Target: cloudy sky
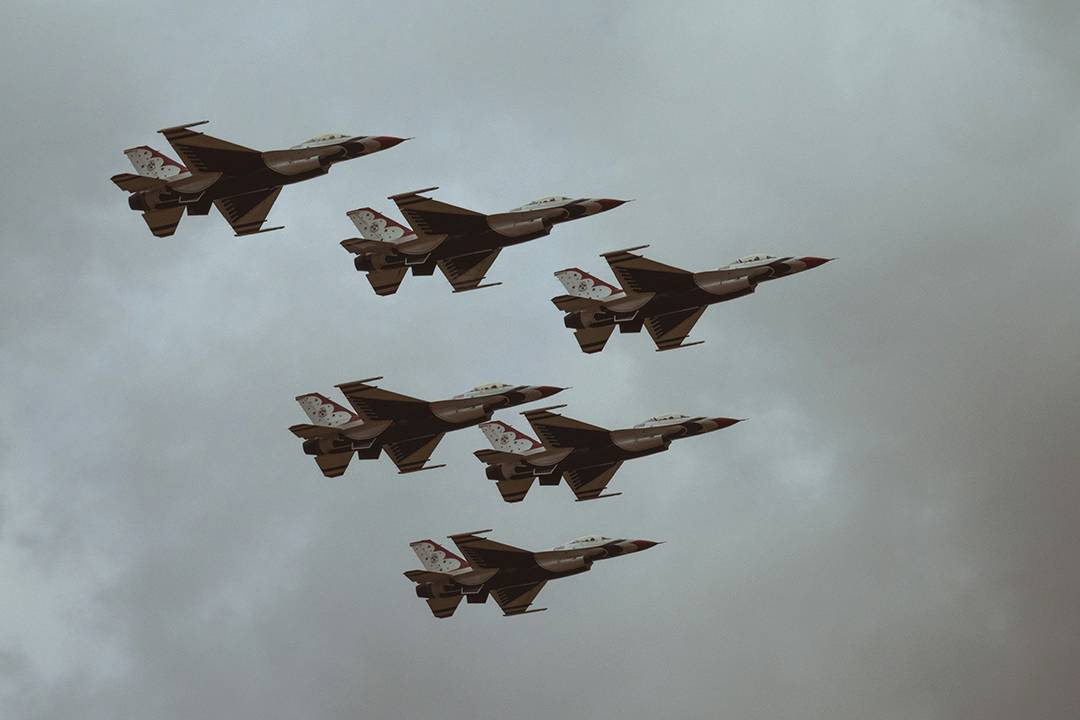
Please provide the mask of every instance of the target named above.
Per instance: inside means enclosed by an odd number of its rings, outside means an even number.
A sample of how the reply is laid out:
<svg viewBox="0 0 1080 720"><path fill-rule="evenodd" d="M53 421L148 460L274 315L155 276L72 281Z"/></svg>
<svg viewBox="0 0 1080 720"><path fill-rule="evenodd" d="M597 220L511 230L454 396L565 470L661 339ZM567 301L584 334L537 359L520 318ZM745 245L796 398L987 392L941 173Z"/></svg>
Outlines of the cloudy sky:
<svg viewBox="0 0 1080 720"><path fill-rule="evenodd" d="M19 720L455 718L1070 719L1080 716L1080 522L1080 282L1080 44L1080 12L1072 2L830 0L822 3L298 3L292 9L261 4L102 2L64 6L16 0L0 11L3 177L0 364L0 716ZM566 488L536 488L522 505L505 506L470 452L485 445L475 428L448 435L435 456L447 469L400 478L388 462L354 463L344 478L324 480L285 428L304 419L293 396L378 374L387 388L435 400L487 381L569 385L567 413L604 426L625 426L662 411L749 417L750 421L623 467L611 501L575 504ZM210 133L256 148L286 147L323 131L415 136L415 140L283 192L269 219L285 231L236 239L220 216L185 218L175 238L156 240L107 177L128 170L123 148L161 141L157 128L206 118ZM636 198L636 202L504 253L488 276L502 287L454 296L441 278L408 279L397 297L377 299L337 243L355 233L344 211L367 204L391 210L387 195L433 184L445 201L493 212L548 194ZM701 270L753 252L839 257L839 261L709 311L694 333L704 346L658 355L643 336L615 336L603 355L582 356L548 299L562 291L551 272L575 264L607 276L599 252L648 242L656 260ZM418 566L407 542L490 526L503 542L541 549L590 532L668 542L545 588L542 614L503 619L495 606L463 606L450 621L435 621L400 572Z"/></svg>

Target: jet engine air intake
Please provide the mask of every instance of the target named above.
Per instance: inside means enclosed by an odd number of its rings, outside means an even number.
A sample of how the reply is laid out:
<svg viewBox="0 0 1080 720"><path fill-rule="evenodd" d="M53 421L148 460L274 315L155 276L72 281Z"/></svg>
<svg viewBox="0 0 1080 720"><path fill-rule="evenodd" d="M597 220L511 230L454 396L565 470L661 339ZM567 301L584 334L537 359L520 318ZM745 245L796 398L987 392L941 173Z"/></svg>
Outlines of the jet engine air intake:
<svg viewBox="0 0 1080 720"><path fill-rule="evenodd" d="M670 445L670 440L660 433L655 435L619 437L613 437L613 441L619 447L627 452L640 453L656 452L666 450Z"/></svg>
<svg viewBox="0 0 1080 720"><path fill-rule="evenodd" d="M462 407L448 406L441 407L437 404L432 407L433 414L441 420L453 424L467 424L490 419L491 413L483 404L471 405Z"/></svg>
<svg viewBox="0 0 1080 720"><path fill-rule="evenodd" d="M591 566L592 562L584 557L578 556L566 558L537 559L537 564L544 569L550 572L564 574L582 572L589 570Z"/></svg>
<svg viewBox="0 0 1080 720"><path fill-rule="evenodd" d="M492 230L506 237L516 238L549 233L553 225L553 218L533 218L525 220L501 220L492 224Z"/></svg>
<svg viewBox="0 0 1080 720"><path fill-rule="evenodd" d="M309 158L272 160L267 162L268 167L274 172L280 175L289 176L308 174L314 172L327 172L331 163L332 158L314 156Z"/></svg>

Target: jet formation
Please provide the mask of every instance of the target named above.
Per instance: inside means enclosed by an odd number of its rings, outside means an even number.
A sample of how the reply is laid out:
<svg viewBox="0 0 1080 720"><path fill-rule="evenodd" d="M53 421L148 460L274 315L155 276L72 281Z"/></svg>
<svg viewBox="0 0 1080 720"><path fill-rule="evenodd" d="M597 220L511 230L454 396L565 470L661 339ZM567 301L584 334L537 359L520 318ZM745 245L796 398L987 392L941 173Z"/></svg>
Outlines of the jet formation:
<svg viewBox="0 0 1080 720"><path fill-rule="evenodd" d="M411 269L414 276L432 275L438 266L456 292L491 287L502 283L482 284L486 274L502 249L548 235L554 225L607 211L624 204L624 200L557 197L548 197L502 213L488 215L449 204L421 195L439 188L432 187L390 196L408 223L404 225L369 207L353 210L347 213L361 234L360 238L345 239L340 245L355 256L354 267L365 273L376 294L383 296L396 293L406 273Z"/></svg>
<svg viewBox="0 0 1080 720"><path fill-rule="evenodd" d="M319 135L285 150L259 151L189 129L209 122L201 121L160 130L180 158L183 164L148 146L137 146L124 151L138 174L120 173L110 179L129 194L129 208L141 212L152 233L158 237L169 237L175 232L186 209L188 215L208 215L211 205L216 206L238 236L273 231L282 227L262 227L283 186L326 175L334 164L384 150L403 142L405 138L338 134Z"/></svg>
<svg viewBox="0 0 1080 720"><path fill-rule="evenodd" d="M624 462L667 451L675 440L721 430L741 421L726 417L659 415L629 428L610 430L555 413L564 404L523 412L538 440L492 417L496 411L548 398L566 388L490 383L444 400L428 401L378 388L375 377L337 385L352 409L314 391L295 397L311 422L289 427L326 478L343 476L352 459L376 460L385 452L401 474L443 467L429 462L446 432L478 425L493 448L474 452L506 503L522 502L534 483L556 486L564 479L578 502L613 497L606 489ZM284 150L256 151L194 130L206 121L161 130L179 161L145 145L124 150L136 172L113 175L112 181L129 195L129 208L139 211L155 237L173 236L184 214L207 215L216 206L238 237L281 229L264 226L282 187L327 174L334 164L394 147L407 137L324 134ZM426 277L440 270L456 293L500 285L483 281L503 248L548 236L555 225L612 210L627 201L605 198L547 197L501 213L485 214L428 197L437 186L390 196L405 220L402 223L368 206L347 212L360 235L340 242L379 296L395 295L407 273ZM636 253L648 245L603 254L621 288L575 267L554 273L568 293L552 299L584 353L602 352L616 327L625 334L647 330L659 352L700 344L685 341L707 306L751 294L760 283L818 267L830 258L750 255L718 269L694 272L656 262ZM548 550L534 552L486 539L484 530L450 536L460 555L429 539L410 543L424 569L404 572L438 619L452 616L462 599L483 604L491 594L506 616L544 610L530 607L547 581L587 572L594 562L655 547L656 542L589 535Z"/></svg>
<svg viewBox="0 0 1080 720"><path fill-rule="evenodd" d="M540 485L557 485L563 477L579 502L617 496L622 493L603 493L624 461L667 451L674 440L699 435L732 426L741 420L724 417L692 417L674 414L656 416L627 429L610 430L550 412L565 405L523 412L543 444L500 421L490 421L479 424L494 449L476 451L474 456L487 465L486 476L495 482L504 500L511 503L522 501L536 479Z"/></svg>
<svg viewBox="0 0 1080 720"><path fill-rule="evenodd" d="M638 333L645 326L659 352L700 344L704 341L686 343L686 339L708 305L726 301L752 294L760 283L818 267L832 259L816 257L778 257L760 254L743 257L717 270L693 272L656 262L633 252L649 246L644 245L603 254L622 287L604 281L578 268L568 268L554 273L569 294L552 298L552 303L565 313L564 325L573 330L582 351L589 354L602 351L616 326L622 333Z"/></svg>
<svg viewBox="0 0 1080 720"><path fill-rule="evenodd" d="M541 611L547 608L529 608L547 581L587 572L595 561L633 553L648 549L660 543L648 540L614 539L597 535L586 536L548 550L533 552L494 541L480 536L492 530L480 530L449 536L462 555L456 554L430 539L409 543L425 569L405 571L404 575L416 584L416 595L426 600L434 616L438 618L448 618L454 614L463 597L470 603L484 603L492 595L506 617Z"/></svg>
<svg viewBox="0 0 1080 720"><path fill-rule="evenodd" d="M383 378L375 377L337 385L355 410L349 410L320 393L306 393L295 398L312 423L292 425L289 430L303 441L303 453L313 456L325 477L339 477L345 472L354 454L362 460L378 459L384 449L401 474L445 466L426 464L446 432L476 425L491 419L494 411L542 399L560 392L565 388L494 383L482 385L450 399L431 402L389 391L369 384Z"/></svg>

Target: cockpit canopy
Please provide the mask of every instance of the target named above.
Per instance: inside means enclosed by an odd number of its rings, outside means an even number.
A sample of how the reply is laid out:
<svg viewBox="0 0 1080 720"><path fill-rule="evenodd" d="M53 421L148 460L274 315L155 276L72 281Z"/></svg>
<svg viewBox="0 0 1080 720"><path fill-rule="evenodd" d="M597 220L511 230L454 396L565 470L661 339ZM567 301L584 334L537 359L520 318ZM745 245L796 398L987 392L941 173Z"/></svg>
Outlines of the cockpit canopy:
<svg viewBox="0 0 1080 720"><path fill-rule="evenodd" d="M542 209L553 206L561 205L571 200L572 198L561 196L551 196L535 200L515 209L516 210L529 210Z"/></svg>
<svg viewBox="0 0 1080 720"><path fill-rule="evenodd" d="M338 133L327 133L315 136L297 145L293 146L293 149L310 147L330 144L351 138L354 136Z"/></svg>
<svg viewBox="0 0 1080 720"><path fill-rule="evenodd" d="M678 414L666 414L652 417L634 426L636 428L641 428L676 424L691 419L689 416Z"/></svg>
<svg viewBox="0 0 1080 720"><path fill-rule="evenodd" d="M774 259L776 256L765 254L752 254L737 259L733 261L733 265L753 263Z"/></svg>
<svg viewBox="0 0 1080 720"><path fill-rule="evenodd" d="M503 392L516 386L504 383L495 382L479 385L464 393L454 396L454 399L483 396Z"/></svg>
<svg viewBox="0 0 1080 720"><path fill-rule="evenodd" d="M590 535L577 538L563 545L557 546L552 550L567 550L582 547L589 547L603 545L613 541L613 539L605 536L597 535Z"/></svg>

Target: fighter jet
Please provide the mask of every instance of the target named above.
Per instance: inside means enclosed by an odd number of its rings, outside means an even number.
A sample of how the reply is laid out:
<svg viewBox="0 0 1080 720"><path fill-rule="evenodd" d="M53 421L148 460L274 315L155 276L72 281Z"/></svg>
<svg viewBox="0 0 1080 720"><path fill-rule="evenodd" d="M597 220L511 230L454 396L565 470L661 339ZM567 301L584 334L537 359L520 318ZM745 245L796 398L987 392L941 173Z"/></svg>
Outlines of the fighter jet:
<svg viewBox="0 0 1080 720"><path fill-rule="evenodd" d="M118 187L130 193L129 208L141 212L152 233L158 237L172 236L186 208L189 215L207 215L213 203L239 236L277 230L284 226L262 228L282 186L327 174L333 164L393 147L405 139L387 136L319 135L286 150L259 151L190 130L208 120L160 130L180 157L183 164L147 146L138 146L124 151L138 174L122 173L110 178Z"/></svg>
<svg viewBox="0 0 1080 720"><path fill-rule="evenodd" d="M487 465L486 476L495 482L505 502L521 502L536 479L542 485L558 485L562 476L579 501L614 497L622 493L602 494L624 461L667 451L675 439L698 435L729 427L742 420L723 417L691 417L673 414L655 416L628 429L609 430L550 412L565 405L523 412L542 443L500 421L487 421L479 425L494 449L475 451L476 457Z"/></svg>
<svg viewBox="0 0 1080 720"><path fill-rule="evenodd" d="M554 225L609 210L625 203L621 200L556 197L544 198L503 213L488 215L444 203L421 195L439 188L433 187L390 196L406 219L408 227L369 207L353 210L347 213L363 237L344 240L340 243L347 251L357 256L354 261L355 269L365 272L377 295L394 295L409 268L416 276L433 274L437 265L457 292L495 286L502 283L481 284L485 275L503 248L548 235Z"/></svg>
<svg viewBox="0 0 1080 720"><path fill-rule="evenodd" d="M623 287L608 283L578 268L568 268L554 273L568 292L551 300L565 314L564 325L574 330L577 341L584 353L595 353L602 350L616 327L623 333L639 333L644 325L660 352L703 343L684 341L708 305L752 294L759 283L794 274L829 262L831 258L809 257L778 257L760 254L743 257L719 269L695 273L653 261L632 252L649 246L642 246L602 254Z"/></svg>
<svg viewBox="0 0 1080 720"><path fill-rule="evenodd" d="M505 616L519 615L546 610L546 608L528 609L547 581L589 571L594 561L636 552L650 548L660 543L648 540L613 539L597 535L586 536L545 551L533 552L496 542L479 536L492 530L481 530L449 536L462 555L455 554L430 539L417 541L410 544L425 569L405 571L404 575L416 584L416 596L426 599L435 618L447 618L454 614L463 596L471 603L485 603L489 595L493 595Z"/></svg>
<svg viewBox="0 0 1080 720"><path fill-rule="evenodd" d="M308 393L295 398L312 423L292 425L289 430L304 441L302 447L305 454L312 455L326 477L338 477L344 473L354 453L361 460L378 459L384 448L401 474L445 466L425 464L447 431L473 426L490 419L495 410L538 400L560 392L566 388L493 383L482 385L448 400L430 402L382 389L367 383L382 379L375 377L337 385L355 410L351 411L319 393Z"/></svg>

